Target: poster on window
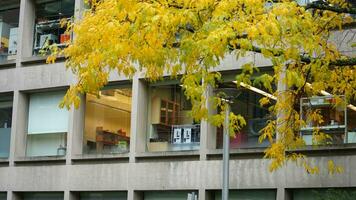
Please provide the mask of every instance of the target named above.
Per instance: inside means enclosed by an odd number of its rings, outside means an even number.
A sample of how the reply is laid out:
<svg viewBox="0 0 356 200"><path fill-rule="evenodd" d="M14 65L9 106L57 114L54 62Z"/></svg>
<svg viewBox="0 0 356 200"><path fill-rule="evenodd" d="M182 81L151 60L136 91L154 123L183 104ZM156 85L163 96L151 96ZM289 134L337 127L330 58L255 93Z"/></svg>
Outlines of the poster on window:
<svg viewBox="0 0 356 200"><path fill-rule="evenodd" d="M181 130L180 128L175 128L174 130L173 139L173 143L175 144L182 143Z"/></svg>
<svg viewBox="0 0 356 200"><path fill-rule="evenodd" d="M191 143L192 141L192 129L190 128L184 128L183 131L184 139L184 143Z"/></svg>

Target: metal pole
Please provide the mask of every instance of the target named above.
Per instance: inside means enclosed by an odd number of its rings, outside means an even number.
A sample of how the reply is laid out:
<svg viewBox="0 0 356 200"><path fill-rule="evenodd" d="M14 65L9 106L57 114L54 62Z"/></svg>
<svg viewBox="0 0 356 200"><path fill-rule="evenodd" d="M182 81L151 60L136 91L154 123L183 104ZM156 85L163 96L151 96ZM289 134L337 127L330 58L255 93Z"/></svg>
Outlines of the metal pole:
<svg viewBox="0 0 356 200"><path fill-rule="evenodd" d="M223 136L223 177L222 196L222 200L228 200L229 198L229 145L230 141L229 126L229 122L230 106L228 102L226 104L226 108Z"/></svg>

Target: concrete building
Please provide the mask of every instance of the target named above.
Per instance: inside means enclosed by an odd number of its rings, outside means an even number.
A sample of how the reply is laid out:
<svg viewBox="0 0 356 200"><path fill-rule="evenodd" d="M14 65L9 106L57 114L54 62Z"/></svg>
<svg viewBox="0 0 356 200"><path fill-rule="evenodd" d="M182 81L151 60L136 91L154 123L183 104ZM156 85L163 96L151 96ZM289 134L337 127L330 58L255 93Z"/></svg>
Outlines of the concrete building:
<svg viewBox="0 0 356 200"><path fill-rule="evenodd" d="M70 38L58 24L59 19L72 16L79 16L84 7L82 0L0 0L0 7L0 165L0 200L64 199L65 200L105 199L151 200L189 199L188 196L198 195L200 200L220 200L222 169L221 130L214 128L205 121L197 122L187 116L191 105L184 97L178 81L165 81L152 84L145 82L142 74L138 74L131 80L113 73L109 85L100 93L101 99L91 95L83 96L80 109L62 110L57 106L69 85L75 83L75 77L65 69L63 59L54 64L45 64L45 58L40 56L39 50L47 43L55 43L61 46ZM356 111L350 109L333 111L328 111L329 120L325 126L334 131L339 143L317 149L309 148L304 151L312 163L325 167L330 159L344 167L344 174L331 176L327 173L327 169L322 167L319 175L307 175L303 169L292 163L273 173L268 172L269 160L263 159L266 143L259 144L257 140L259 131L268 118L266 110L258 106L258 100L262 95L249 90L238 91L241 98L231 108L245 114L249 123L239 136L231 142L230 179L231 199L272 199L283 200L316 199L311 187L324 194L327 188L338 188L331 192L344 192L351 193L356 184ZM224 84L230 84L234 77L229 76L230 72L237 72L244 62L255 61L262 70L269 71L272 64L253 53L237 62L231 57L227 57L218 68L224 76ZM355 41L355 30L352 29L334 34L334 38L343 50L354 54L356 49L348 46L349 41ZM325 103L330 96L305 100L318 105ZM311 140L306 133L306 141Z"/></svg>

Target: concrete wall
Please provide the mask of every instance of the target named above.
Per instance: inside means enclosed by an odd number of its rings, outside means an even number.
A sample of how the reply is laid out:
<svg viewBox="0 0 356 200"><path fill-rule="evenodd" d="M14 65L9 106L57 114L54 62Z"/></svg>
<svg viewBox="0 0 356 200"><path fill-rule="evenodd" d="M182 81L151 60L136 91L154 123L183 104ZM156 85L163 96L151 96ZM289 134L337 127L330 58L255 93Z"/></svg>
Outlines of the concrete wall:
<svg viewBox="0 0 356 200"><path fill-rule="evenodd" d="M11 136L10 155L8 159L0 160L0 192L7 192L7 200L21 200L21 192L50 191L59 191L64 192L64 200L71 200L78 199L77 191L127 191L129 200L143 200L143 191L154 190L194 190L199 191L200 200L209 199L209 191L221 189L221 151L215 149L215 132L213 127L203 121L201 125L201 145L199 151L173 152L160 152L152 153L146 152L147 124L149 91L141 73L136 75L131 81L132 85L132 104L130 154L88 156L82 155L85 101L84 97L79 110L71 109L69 119L69 129L67 137L67 157L39 157L35 158L25 157L27 136L28 94L34 91L62 89L77 81L70 71L65 71L64 62L59 62L55 64L45 65L43 58L32 57L32 43L34 12L34 0L21 0L20 20L18 53L16 62L0 66L0 93L12 92L14 96ZM312 155L309 162L322 166L321 175L310 175L305 173L302 168L289 164L277 171L272 173L268 171L269 160L262 159L263 150L259 149L245 150L233 150L230 169L230 183L231 189L264 189L268 188L277 190L277 200L285 200L288 196L286 189L294 188L319 187L356 187L356 147L351 145L338 148L329 148L314 155L313 150L306 152ZM222 61L217 70L237 70L244 63L256 60L257 66L268 66L272 64L257 54L250 54L237 62L233 56L228 56ZM340 175L330 176L325 169L330 158L345 167L345 172ZM113 73L109 76L111 81L127 81L126 77ZM77 17L83 6L81 0L76 0ZM336 40L342 39L342 32L339 36L335 36ZM351 38L350 34L344 37ZM212 92L208 89L207 94Z"/></svg>

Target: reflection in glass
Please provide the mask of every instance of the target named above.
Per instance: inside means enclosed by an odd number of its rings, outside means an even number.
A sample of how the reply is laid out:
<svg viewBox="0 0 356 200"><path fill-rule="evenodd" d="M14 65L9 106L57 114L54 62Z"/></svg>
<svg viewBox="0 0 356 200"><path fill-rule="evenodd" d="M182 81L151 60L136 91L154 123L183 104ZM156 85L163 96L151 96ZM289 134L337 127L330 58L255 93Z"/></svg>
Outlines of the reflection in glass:
<svg viewBox="0 0 356 200"><path fill-rule="evenodd" d="M66 47L67 43L71 41L72 35L66 32L66 27L61 27L61 20L65 19L68 20L74 15L74 0L60 0L48 1L44 2L37 0L36 5L36 13L34 43L34 54L38 55L40 50L46 50L46 46L55 44L56 46L61 48Z"/></svg>
<svg viewBox="0 0 356 200"><path fill-rule="evenodd" d="M228 96L232 97L231 110L233 112L236 114L240 114L246 119L247 125L242 128L239 132L234 133L236 137L230 138L230 148L244 148L263 147L267 147L269 144L268 140L261 143L259 143L258 139L261 134L261 130L267 125L268 120L272 119L270 115L267 107L262 107L259 102L260 99L264 97L264 96L254 91L245 88L237 89L236 90L236 85L234 90L227 90L224 92ZM222 148L223 142L223 127L217 127L217 148Z"/></svg>
<svg viewBox="0 0 356 200"><path fill-rule="evenodd" d="M16 59L17 49L17 36L19 21L19 2L15 1L10 2L12 3L0 2L0 63L5 62L9 60L14 60Z"/></svg>
<svg viewBox="0 0 356 200"><path fill-rule="evenodd" d="M84 141L84 154L91 154L120 153L129 151L131 124L131 107L132 93L131 88L122 88L106 90L101 91L98 97L88 93L86 97L85 120Z"/></svg>

